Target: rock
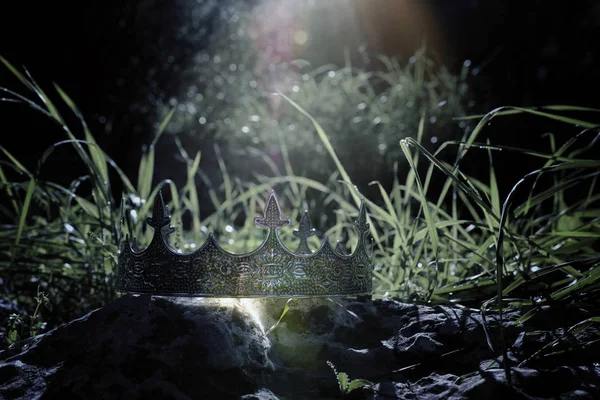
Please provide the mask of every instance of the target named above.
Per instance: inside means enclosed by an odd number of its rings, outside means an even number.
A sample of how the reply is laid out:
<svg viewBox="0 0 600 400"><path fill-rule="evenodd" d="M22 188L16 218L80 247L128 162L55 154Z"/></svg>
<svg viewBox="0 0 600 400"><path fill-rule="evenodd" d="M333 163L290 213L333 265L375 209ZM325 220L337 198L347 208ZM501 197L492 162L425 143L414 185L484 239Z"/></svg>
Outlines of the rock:
<svg viewBox="0 0 600 400"><path fill-rule="evenodd" d="M498 353L497 315L487 315L487 321L492 337L488 338L483 328L484 321L479 313L442 306L432 307L405 304L391 300L323 299L293 299L287 313L276 328L269 330L280 318L287 299L218 299L176 298L126 295L115 302L67 324L0 353L0 394L6 398L52 398L68 394L76 397L106 399L118 397L184 399L210 398L285 399L339 398L340 391L334 370L326 362L331 361L338 374L347 373L350 380L365 379L375 383L369 390L359 389L349 394L353 398L445 399L560 398L582 399L600 397L599 367L588 363L544 369L527 367L512 369L513 389L507 384ZM513 360L525 351L523 329L506 324L505 332L509 358ZM518 313L510 312L504 315L505 324L517 319ZM496 353L491 350L488 342L494 346Z"/></svg>
<svg viewBox="0 0 600 400"><path fill-rule="evenodd" d="M270 390L266 389L262 389L257 392L256 393L247 395L244 395L239 399L244 400L280 400L278 399L280 398L273 394Z"/></svg>
<svg viewBox="0 0 600 400"><path fill-rule="evenodd" d="M211 393L222 398L237 396L254 391L261 374L270 371L273 367L267 356L268 342L255 322L247 317L240 307L226 307L213 300L168 299L148 296L124 296L114 303L38 337L27 344L20 353L2 352L0 356L4 361L0 366L1 393L7 397L28 399L33 397L30 388L34 384L45 396L56 397L69 393L82 398L114 398L126 394L133 398L149 396L178 399L193 398L198 393Z"/></svg>

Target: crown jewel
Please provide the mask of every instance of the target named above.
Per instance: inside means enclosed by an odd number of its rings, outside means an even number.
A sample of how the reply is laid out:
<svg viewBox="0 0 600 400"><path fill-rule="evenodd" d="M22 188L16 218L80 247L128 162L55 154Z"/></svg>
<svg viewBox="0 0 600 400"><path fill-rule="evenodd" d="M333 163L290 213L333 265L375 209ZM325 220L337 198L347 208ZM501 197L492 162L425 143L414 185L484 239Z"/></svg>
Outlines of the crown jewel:
<svg viewBox="0 0 600 400"><path fill-rule="evenodd" d="M147 219L147 224L155 230L148 248L139 252L133 249L126 238L119 254L116 286L118 291L178 296L253 297L274 296L326 296L370 294L372 289L371 240L369 226L366 220L365 205L361 203L355 228L358 232L358 243L352 254L345 254L340 243L333 250L326 236L318 250L312 252L306 240L317 233L311 227L307 210L302 215L298 229L292 233L301 240L295 252L290 251L281 241L278 234L279 229L290 224L289 218L282 218L279 204L274 192L270 194L262 217L255 217L255 223L268 229L267 237L257 249L247 254L235 254L225 250L218 244L212 233L200 248L189 254L176 253L167 243L166 236L174 230L170 225L171 218L160 191L155 201L152 217Z"/></svg>

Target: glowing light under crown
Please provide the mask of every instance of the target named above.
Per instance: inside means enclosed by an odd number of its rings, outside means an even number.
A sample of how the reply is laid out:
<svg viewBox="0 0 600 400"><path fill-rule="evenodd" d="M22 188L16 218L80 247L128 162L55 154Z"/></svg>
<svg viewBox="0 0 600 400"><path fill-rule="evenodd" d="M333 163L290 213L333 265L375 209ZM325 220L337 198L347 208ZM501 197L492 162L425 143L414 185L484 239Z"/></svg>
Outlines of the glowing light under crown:
<svg viewBox="0 0 600 400"><path fill-rule="evenodd" d="M370 294L372 289L371 241L365 206L361 203L358 218L354 225L359 234L357 246L351 254L345 254L339 244L335 250L326 238L317 251L311 252L306 240L315 233L311 227L307 212L302 216L299 229L293 234L301 240L296 252L291 251L280 241L278 229L290 224L290 219L281 217L281 209L273 191L267 200L263 217L255 217L255 223L268 229L267 237L257 249L247 254L235 254L222 249L212 234L200 248L189 254L176 253L167 243L166 236L174 230L170 225L171 218L160 192L155 201L152 218L148 218L147 224L155 229L151 243L145 250L138 252L133 249L126 238L119 255L117 278L117 290L124 292L179 296L229 297L300 296L328 296Z"/></svg>

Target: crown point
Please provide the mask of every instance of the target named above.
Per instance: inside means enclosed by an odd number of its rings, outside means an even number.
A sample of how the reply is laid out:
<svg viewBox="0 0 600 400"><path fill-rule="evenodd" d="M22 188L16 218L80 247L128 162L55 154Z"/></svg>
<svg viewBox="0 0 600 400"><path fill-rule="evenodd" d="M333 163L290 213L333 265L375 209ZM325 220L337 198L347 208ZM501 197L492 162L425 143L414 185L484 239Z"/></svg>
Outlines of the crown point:
<svg viewBox="0 0 600 400"><path fill-rule="evenodd" d="M316 234L316 231L311 226L309 215L307 210L305 210L301 218L299 225L299 229L295 229L293 232L294 236L295 236L301 239L310 237Z"/></svg>
<svg viewBox="0 0 600 400"><path fill-rule="evenodd" d="M299 229L295 229L292 234L300 239L300 243L295 253L302 254L311 254L312 252L308 244L307 239L312 236L316 234L315 229L311 228L310 218L306 209L301 218L299 225Z"/></svg>
<svg viewBox="0 0 600 400"><path fill-rule="evenodd" d="M265 205L264 213L263 217L256 217L255 222L256 224L267 228L271 230L275 230L290 224L290 218L282 218L281 213L281 209L278 201L274 191L272 191Z"/></svg>
<svg viewBox="0 0 600 400"><path fill-rule="evenodd" d="M161 228L170 224L171 218L167 207L165 203L162 195L162 191L159 191L155 199L152 217L147 219L147 224L154 228Z"/></svg>
<svg viewBox="0 0 600 400"><path fill-rule="evenodd" d="M359 209L358 217L354 224L355 224L356 229L360 232L368 231L369 229L369 225L367 222L366 209L366 205L364 199L362 197L361 202Z"/></svg>

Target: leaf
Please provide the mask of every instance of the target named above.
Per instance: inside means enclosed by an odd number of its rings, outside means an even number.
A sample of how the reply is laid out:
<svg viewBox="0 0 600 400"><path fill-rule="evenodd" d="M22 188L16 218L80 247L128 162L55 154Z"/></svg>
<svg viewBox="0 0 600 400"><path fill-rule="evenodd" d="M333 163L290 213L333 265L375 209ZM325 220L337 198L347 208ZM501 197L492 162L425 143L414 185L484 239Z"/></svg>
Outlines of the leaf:
<svg viewBox="0 0 600 400"><path fill-rule="evenodd" d="M309 119L315 128L320 139L333 160L343 179L350 187L354 187L354 186L347 172L338 157L322 126L305 110L298 104L282 93L278 91L279 96L280 95L295 108ZM360 198L354 191L350 191L354 199L356 206L360 206Z"/></svg>
<svg viewBox="0 0 600 400"><path fill-rule="evenodd" d="M581 238L600 238L600 232L596 232L574 231L555 231L547 234L547 235L554 236L566 237Z"/></svg>
<svg viewBox="0 0 600 400"><path fill-rule="evenodd" d="M4 186L5 184L7 194L9 199L10 199L11 203L16 214L20 213L19 212L19 207L17 203L17 202L13 196L13 192L12 190L1 166L0 167L0 181Z"/></svg>
<svg viewBox="0 0 600 400"><path fill-rule="evenodd" d="M289 298L286 303L282 312L277 322L272 326L271 326L265 334L266 335L270 334L279 324L290 309L290 305L293 300L293 298Z"/></svg>
<svg viewBox="0 0 600 400"><path fill-rule="evenodd" d="M101 182L103 186L103 190L106 190L109 181L107 163L103 151L99 148L84 119L83 116L78 108L71 98L56 84L54 84L55 88L61 97L78 118L82 125L89 148L90 155L98 173Z"/></svg>
<svg viewBox="0 0 600 400"><path fill-rule="evenodd" d="M200 239L199 235L201 228L200 215L201 217L197 188L195 182L196 174L197 174L201 157L201 153L198 151L194 159L188 167L187 176L187 183L186 188L188 196L192 218L192 228L196 239Z"/></svg>
<svg viewBox="0 0 600 400"><path fill-rule="evenodd" d="M142 155L138 171L138 194L142 199L147 201L152 189L152 182L154 174L155 160L155 146L161 136L174 113L175 109L171 109L161 123L148 149Z"/></svg>
<svg viewBox="0 0 600 400"><path fill-rule="evenodd" d="M27 214L31 203L31 201L36 184L35 179L31 178L27 188L26 196L23 203L21 210L18 227L15 240L15 246L18 246L20 241L24 226L25 226Z"/></svg>
<svg viewBox="0 0 600 400"><path fill-rule="evenodd" d="M352 392L354 390L361 388L370 387L374 385L374 383L370 381L363 379L355 379L350 381L348 385L347 392L348 393Z"/></svg>
<svg viewBox="0 0 600 400"><path fill-rule="evenodd" d="M100 219L100 215L99 214L98 209L94 204L87 200L81 197L76 195L75 199L79 206L89 215L95 218L96 219Z"/></svg>
<svg viewBox="0 0 600 400"><path fill-rule="evenodd" d="M411 168L414 172L418 190L419 191L422 208L426 220L430 238L432 245L434 254L437 254L439 245L439 241L436 227L430 212L426 197L418 172L416 165L415 165L406 141L404 139L400 142L402 150Z"/></svg>
<svg viewBox="0 0 600 400"><path fill-rule="evenodd" d="M172 108L161 122L154 138L152 142L151 147L155 146L162 134L163 134L175 111L175 108Z"/></svg>
<svg viewBox="0 0 600 400"><path fill-rule="evenodd" d="M31 174L14 156L7 150L2 146L0 146L0 150L5 154L17 169L23 173L29 176L31 176Z"/></svg>
<svg viewBox="0 0 600 400"><path fill-rule="evenodd" d="M342 393L348 393L348 377L347 373L342 372L338 373L337 373L336 377L338 382L338 384Z"/></svg>
<svg viewBox="0 0 600 400"><path fill-rule="evenodd" d="M8 331L7 340L7 344L12 344L18 342L20 339L19 335L16 329L9 329Z"/></svg>
<svg viewBox="0 0 600 400"><path fill-rule="evenodd" d="M489 161L490 171L490 194L493 213L497 216L501 215L500 214L500 202L498 186L492 160L492 153L488 150Z"/></svg>
<svg viewBox="0 0 600 400"><path fill-rule="evenodd" d="M24 84L27 88L31 90L31 84L15 67L4 58L0 55L0 62L1 62L14 74L16 78Z"/></svg>
<svg viewBox="0 0 600 400"><path fill-rule="evenodd" d="M556 120L573 125L580 126L587 128L594 128L598 126L598 123L594 123L575 119L554 114L547 113L539 111L534 108L528 108L504 106L505 107L500 107L485 115L475 115L464 117L454 118L458 120L463 120L484 118L488 117L512 115L524 113L528 113ZM539 108L554 111L577 111L600 112L599 109L584 107L564 105L552 105ZM489 122L490 117L486 122Z"/></svg>
<svg viewBox="0 0 600 400"><path fill-rule="evenodd" d="M600 279L600 267L597 267L589 271L587 271L584 277L577 279L575 283L567 287L552 293L550 297L555 300L563 298L570 293L579 291L590 285L597 283Z"/></svg>
<svg viewBox="0 0 600 400"><path fill-rule="evenodd" d="M143 153L140 162L138 172L138 193L141 199L148 201L148 197L151 191L154 166L154 148L151 146L147 151Z"/></svg>

